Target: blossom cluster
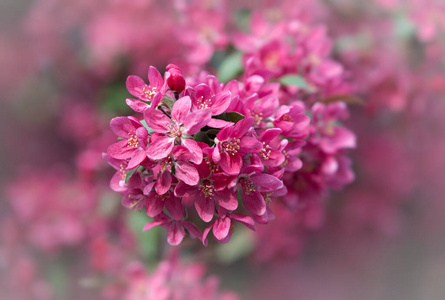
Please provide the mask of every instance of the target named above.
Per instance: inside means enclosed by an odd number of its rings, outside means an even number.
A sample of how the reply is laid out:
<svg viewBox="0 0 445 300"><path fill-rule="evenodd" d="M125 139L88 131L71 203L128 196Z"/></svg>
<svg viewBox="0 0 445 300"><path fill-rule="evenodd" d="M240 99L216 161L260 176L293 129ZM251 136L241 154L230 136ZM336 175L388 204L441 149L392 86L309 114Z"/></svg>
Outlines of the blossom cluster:
<svg viewBox="0 0 445 300"><path fill-rule="evenodd" d="M123 203L126 207L145 210L155 220L144 227L145 231L158 225L168 228L168 242L173 245L180 244L187 230L191 237L200 239L207 245L207 236L211 229L216 239L227 243L231 237L233 222L238 222L255 231L255 223L266 223L274 217L268 206L272 198L285 195L287 190L282 181L284 171L295 171L301 167L301 162L294 153L300 151L308 132L310 119L305 113L305 106L300 100L288 105L279 106L277 92L280 84L267 84L257 75L249 77L244 83L234 80L222 85L215 76L208 75L200 82L188 86L178 66L169 65L163 79L160 73L153 66L148 70L149 85L136 75L127 78L127 88L136 99L127 99L127 104L137 112L143 114L143 121L133 117L118 117L113 119L110 124L113 131L121 140L111 145L105 157L118 171L111 181L111 188L124 194ZM188 220L184 210L195 209L202 221L209 223L203 234L194 223ZM243 212L240 203L250 215Z"/></svg>

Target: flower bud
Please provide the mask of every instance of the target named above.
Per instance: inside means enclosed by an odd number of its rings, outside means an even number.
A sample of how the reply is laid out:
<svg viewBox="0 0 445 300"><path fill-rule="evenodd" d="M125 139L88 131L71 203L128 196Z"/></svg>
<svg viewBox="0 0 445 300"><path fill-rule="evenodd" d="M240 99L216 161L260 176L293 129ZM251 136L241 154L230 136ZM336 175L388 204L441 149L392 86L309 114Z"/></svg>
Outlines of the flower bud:
<svg viewBox="0 0 445 300"><path fill-rule="evenodd" d="M185 87L185 80L182 74L182 71L177 66L173 64L169 64L167 67L167 71L170 73L170 77L167 79L167 83L170 89L174 91L179 93L183 91Z"/></svg>

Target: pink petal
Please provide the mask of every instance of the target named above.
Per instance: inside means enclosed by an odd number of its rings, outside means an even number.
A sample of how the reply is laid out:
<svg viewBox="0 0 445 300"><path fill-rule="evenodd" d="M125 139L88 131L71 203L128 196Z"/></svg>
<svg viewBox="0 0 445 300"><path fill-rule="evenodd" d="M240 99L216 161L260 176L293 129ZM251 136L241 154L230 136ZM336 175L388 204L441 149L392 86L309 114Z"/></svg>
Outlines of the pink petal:
<svg viewBox="0 0 445 300"><path fill-rule="evenodd" d="M203 154L202 149L198 144L197 142L191 139L182 139L182 142L183 146L187 148L190 152L191 156L189 160L194 163L198 165L202 163L203 158Z"/></svg>
<svg viewBox="0 0 445 300"><path fill-rule="evenodd" d="M229 217L234 220L240 223L241 223L250 229L254 231L256 231L255 224L254 220L249 216L240 214L229 214Z"/></svg>
<svg viewBox="0 0 445 300"><path fill-rule="evenodd" d="M163 220L155 221L157 220L150 222L149 222L144 226L143 231L146 231L151 229L155 227L163 224L164 222Z"/></svg>
<svg viewBox="0 0 445 300"><path fill-rule="evenodd" d="M184 125L185 131L188 134L192 135L198 133L200 129L207 125L209 122L211 118L211 110L209 109L205 109L203 110L198 110L190 114L186 117Z"/></svg>
<svg viewBox="0 0 445 300"><path fill-rule="evenodd" d="M228 90L223 92L216 95L215 96L211 109L212 111L212 115L217 115L221 114L226 111L226 110L229 106L231 102L231 94Z"/></svg>
<svg viewBox="0 0 445 300"><path fill-rule="evenodd" d="M167 240L170 245L175 246L179 245L183 239L185 235L185 231L183 226L177 222L172 222L168 229L168 233Z"/></svg>
<svg viewBox="0 0 445 300"><path fill-rule="evenodd" d="M147 86L143 79L137 76L133 75L132 75L127 78L126 82L126 86L129 93L138 98L144 98L145 100L145 97L143 89L146 85Z"/></svg>
<svg viewBox="0 0 445 300"><path fill-rule="evenodd" d="M280 128L270 128L272 129L268 129L262 133L258 139L259 140L267 144L269 144L271 140L272 140L279 135L282 131Z"/></svg>
<svg viewBox="0 0 445 300"><path fill-rule="evenodd" d="M163 81L164 82L160 73L155 67L151 66L150 65L148 72L148 77L150 85L150 86L157 87L157 91L159 91L159 88L163 85Z"/></svg>
<svg viewBox="0 0 445 300"><path fill-rule="evenodd" d="M204 229L202 236L202 239L201 240L204 246L207 246L208 244L207 238L208 234L213 227L213 224L215 223L211 223L208 227Z"/></svg>
<svg viewBox="0 0 445 300"><path fill-rule="evenodd" d="M217 201L220 206L226 209L231 211L237 209L238 205L238 201L236 195L228 190L229 189L225 189L221 191L216 193L215 197L215 201Z"/></svg>
<svg viewBox="0 0 445 300"><path fill-rule="evenodd" d="M199 196L201 197L197 197L195 203L195 208L198 213L198 214L204 222L210 222L212 219L214 215L215 209L215 205L214 201L201 195Z"/></svg>
<svg viewBox="0 0 445 300"><path fill-rule="evenodd" d="M126 99L126 104L136 112L140 113L144 113L144 111L150 107L148 104L138 99Z"/></svg>
<svg viewBox="0 0 445 300"><path fill-rule="evenodd" d="M131 157L137 153L138 151L139 150L132 147L127 147L128 143L128 140L121 140L109 146L107 150L108 154L112 157L116 159L126 159Z"/></svg>
<svg viewBox="0 0 445 300"><path fill-rule="evenodd" d="M183 206L181 202L181 199L172 195L170 195L170 197L165 200L165 206L168 211L172 217L174 219L178 221L182 218L184 210Z"/></svg>
<svg viewBox="0 0 445 300"><path fill-rule="evenodd" d="M170 188L172 180L172 176L170 172L168 171L163 171L157 179L156 183L155 184L155 190L158 195L162 195L166 193Z"/></svg>
<svg viewBox="0 0 445 300"><path fill-rule="evenodd" d="M139 151L132 157L128 163L126 170L130 170L135 168L141 164L147 156L145 150L139 149Z"/></svg>
<svg viewBox="0 0 445 300"><path fill-rule="evenodd" d="M156 193L150 193L147 197L147 204L145 208L147 215L151 217L154 217L158 215L163 211L164 203L161 197L157 197Z"/></svg>
<svg viewBox="0 0 445 300"><path fill-rule="evenodd" d="M234 123L223 120L211 118L211 119L207 125L208 126L214 128L219 128L221 129L230 126L234 125L232 124Z"/></svg>
<svg viewBox="0 0 445 300"><path fill-rule="evenodd" d="M182 222L183 225L187 230L188 231L191 238L198 238L202 240L203 233L202 235L202 233L195 224L192 223L187 221Z"/></svg>
<svg viewBox="0 0 445 300"><path fill-rule="evenodd" d="M236 138L240 138L245 135L250 128L252 128L252 126L254 122L254 118L250 117L246 117L248 118L245 118L236 123L233 129L232 136Z"/></svg>
<svg viewBox="0 0 445 300"><path fill-rule="evenodd" d="M261 192L271 192L279 189L283 187L283 182L279 179L274 176L267 174L253 174L255 175L250 176L251 181L258 187L258 191Z"/></svg>
<svg viewBox="0 0 445 300"><path fill-rule="evenodd" d="M228 155L230 154L223 152L225 153L221 153L221 156L220 165L223 171L229 175L238 175L240 172L241 167L243 162L241 156L236 154L234 155Z"/></svg>
<svg viewBox="0 0 445 300"><path fill-rule="evenodd" d="M251 154L259 152L263 147L263 144L254 137L245 136L241 138L240 143L240 151L242 155L247 153Z"/></svg>
<svg viewBox="0 0 445 300"><path fill-rule="evenodd" d="M196 168L190 163L186 162L178 161L175 165L175 174L178 179L191 186L194 186L198 184L200 179L199 174Z"/></svg>
<svg viewBox="0 0 445 300"><path fill-rule="evenodd" d="M222 240L228 236L230 229L231 223L231 219L228 217L221 217L223 218L218 218L215 222L213 228L213 233L216 239L218 240Z"/></svg>
<svg viewBox="0 0 445 300"><path fill-rule="evenodd" d="M132 122L126 117L115 117L117 118L113 118L110 122L110 126L113 132L118 136L126 139L130 138L129 132L135 132L135 128Z"/></svg>
<svg viewBox="0 0 445 300"><path fill-rule="evenodd" d="M144 118L148 126L148 127L152 128L155 132L162 133L164 133L168 131L168 129L171 125L171 120L164 114L158 110L154 109L146 109L144 113Z"/></svg>
<svg viewBox="0 0 445 300"><path fill-rule="evenodd" d="M256 191L255 192L251 192L248 196L243 190L242 195L242 199L245 206L252 214L257 215L261 215L265 213L266 211L266 205L265 201L263 197L260 193Z"/></svg>
<svg viewBox="0 0 445 300"><path fill-rule="evenodd" d="M150 143L146 151L147 152L147 156L153 160L158 160L167 157L171 152L174 145L174 141L172 141L166 136L159 136L159 137L154 140L154 141Z"/></svg>
<svg viewBox="0 0 445 300"><path fill-rule="evenodd" d="M171 115L173 120L174 120L179 124L184 124L186 120L186 117L190 114L191 106L191 100L189 96L185 96L176 101L173 106Z"/></svg>

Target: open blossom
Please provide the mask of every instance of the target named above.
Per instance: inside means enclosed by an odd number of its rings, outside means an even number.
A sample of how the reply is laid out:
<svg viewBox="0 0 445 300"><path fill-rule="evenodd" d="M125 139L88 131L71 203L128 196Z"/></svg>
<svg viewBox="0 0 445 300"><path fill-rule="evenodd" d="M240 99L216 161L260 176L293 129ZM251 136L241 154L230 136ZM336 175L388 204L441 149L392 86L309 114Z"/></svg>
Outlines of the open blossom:
<svg viewBox="0 0 445 300"><path fill-rule="evenodd" d="M209 123L211 116L211 110L207 109L190 112L191 108L191 101L190 97L186 96L179 99L172 107L171 116L168 116L158 110L146 110L144 114L144 118L148 126L153 129L156 135L152 135L147 151L148 157L154 160L165 158L171 153L174 145L179 144L187 148L195 158L194 162L199 164L202 159L202 151L195 141L191 139L191 135L198 133L200 129Z"/></svg>
<svg viewBox="0 0 445 300"><path fill-rule="evenodd" d="M147 85L142 78L134 75L128 77L126 84L128 91L134 96L139 99L127 99L126 102L131 108L137 112L142 112L149 107L156 107L163 98L165 94L166 90L166 84L158 70L154 67L150 67L148 73L149 84Z"/></svg>
<svg viewBox="0 0 445 300"><path fill-rule="evenodd" d="M122 139L108 148L108 152L111 157L118 159L129 159L126 169L133 169L143 162L143 161L147 156L146 151L148 135L147 129L136 119L132 117L116 117L110 123L110 125L115 134Z"/></svg>

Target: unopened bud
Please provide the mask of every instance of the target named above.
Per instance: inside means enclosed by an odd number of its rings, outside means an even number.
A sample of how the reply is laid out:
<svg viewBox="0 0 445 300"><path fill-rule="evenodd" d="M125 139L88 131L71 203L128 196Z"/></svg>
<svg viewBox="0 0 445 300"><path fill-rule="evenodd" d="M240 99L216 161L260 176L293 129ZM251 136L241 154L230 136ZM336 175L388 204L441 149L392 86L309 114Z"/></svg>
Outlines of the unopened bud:
<svg viewBox="0 0 445 300"><path fill-rule="evenodd" d="M173 64L169 64L167 67L167 71L170 73L170 77L167 79L167 83L170 89L174 91L179 93L183 91L185 87L185 80L179 67Z"/></svg>

